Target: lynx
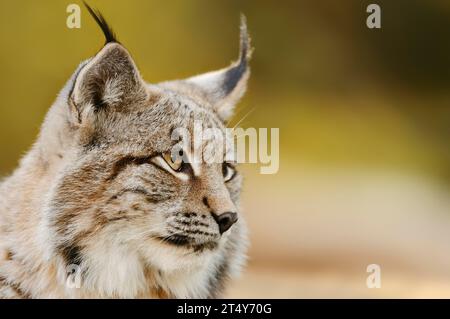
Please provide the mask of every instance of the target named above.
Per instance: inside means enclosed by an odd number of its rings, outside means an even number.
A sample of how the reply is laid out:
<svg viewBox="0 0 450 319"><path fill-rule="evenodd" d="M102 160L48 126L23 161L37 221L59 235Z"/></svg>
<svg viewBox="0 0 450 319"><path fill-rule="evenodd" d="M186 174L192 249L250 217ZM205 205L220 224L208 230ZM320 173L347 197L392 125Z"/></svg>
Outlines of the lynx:
<svg viewBox="0 0 450 319"><path fill-rule="evenodd" d="M185 79L153 84L144 82L129 52L118 40L99 11L87 7L106 37L106 43L96 55L81 64L62 90L45 117L39 136L29 152L21 159L19 167L0 184L0 297L7 298L214 298L222 296L228 280L238 274L244 263L247 245L246 226L239 209L239 197L242 179L233 162L225 158L221 163L206 163L189 160L192 149L182 149L174 157L172 132L179 127L191 131L194 121L200 120L204 127L225 130L234 108L244 93L249 75L248 63L251 52L245 19L241 18L239 59L226 68ZM214 146L215 140L209 140L200 147Z"/></svg>

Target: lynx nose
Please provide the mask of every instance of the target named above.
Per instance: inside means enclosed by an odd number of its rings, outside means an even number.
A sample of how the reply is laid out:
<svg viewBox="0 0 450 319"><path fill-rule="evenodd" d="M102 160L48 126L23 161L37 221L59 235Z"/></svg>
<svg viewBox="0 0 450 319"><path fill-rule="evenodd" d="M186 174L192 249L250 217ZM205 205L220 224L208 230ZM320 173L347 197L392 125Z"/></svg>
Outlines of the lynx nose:
<svg viewBox="0 0 450 319"><path fill-rule="evenodd" d="M226 231L238 220L237 213L231 212L226 212L219 215L213 214L213 216L219 227L219 231L221 235L222 234Z"/></svg>

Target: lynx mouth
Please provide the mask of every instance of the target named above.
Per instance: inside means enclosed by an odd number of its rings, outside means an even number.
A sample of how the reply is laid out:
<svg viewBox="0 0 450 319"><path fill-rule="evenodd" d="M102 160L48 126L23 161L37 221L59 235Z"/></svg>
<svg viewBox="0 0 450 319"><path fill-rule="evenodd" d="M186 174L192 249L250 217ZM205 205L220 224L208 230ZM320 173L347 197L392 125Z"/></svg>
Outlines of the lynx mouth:
<svg viewBox="0 0 450 319"><path fill-rule="evenodd" d="M186 235L176 234L165 236L161 236L155 237L160 241L165 244L173 246L184 247L188 249L193 249L194 252L200 252L206 250L215 250L218 246L218 242L210 240L202 242L199 242L192 238Z"/></svg>

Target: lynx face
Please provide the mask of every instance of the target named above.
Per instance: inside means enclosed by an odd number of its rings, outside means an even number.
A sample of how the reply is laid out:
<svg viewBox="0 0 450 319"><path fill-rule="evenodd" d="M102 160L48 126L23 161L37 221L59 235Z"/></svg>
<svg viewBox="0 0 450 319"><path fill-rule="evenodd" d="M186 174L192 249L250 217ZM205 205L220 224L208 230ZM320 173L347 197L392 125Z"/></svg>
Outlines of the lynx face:
<svg viewBox="0 0 450 319"><path fill-rule="evenodd" d="M94 247L91 258L95 258L96 246L118 249L128 249L143 258L161 268L178 267L202 255L214 253L222 247L239 222L238 203L241 177L231 162L211 163L189 161L190 149L182 150L184 160L173 159L170 155L177 141L172 139L173 129L184 128L192 133L194 122L200 118L205 128L217 128L224 131L224 126L221 120L214 112L199 105L191 99L172 92L149 87L148 91L150 98L126 107L133 110L110 115L101 110L94 116L103 117L101 127L97 127L97 132L88 139L79 140L74 146L64 172L57 183L50 201L49 223L55 234L57 247L69 264L79 264L90 252L90 247ZM220 141L210 140L202 145L202 151L210 147L221 147ZM154 257L163 253L164 261Z"/></svg>
<svg viewBox="0 0 450 319"><path fill-rule="evenodd" d="M101 16L92 12L102 27L108 42L97 55L81 65L60 95L45 121L40 138L46 145L38 153L48 157L49 170L55 176L43 200L44 219L39 223L39 231L47 259L57 258L60 269L74 264L82 267L85 289L101 290L100 296L135 296L138 291L144 291L149 280L172 296L215 296L224 279L240 267L246 246L245 225L238 208L241 178L233 162L223 154L223 158L213 164L193 159L195 151L202 155L208 150L223 147L223 140L211 139L202 142L196 151L181 137L174 139L174 131L181 128L195 135L194 124L199 123L205 128L213 128L222 132L226 138L225 127L235 105L243 94L249 74L248 59L250 55L245 20L241 26L241 50L239 60L227 68L186 79L151 85L144 82L127 50L117 42ZM183 283L184 289L174 284L183 273L191 282ZM173 155L174 145L187 145L178 150L179 157Z"/></svg>

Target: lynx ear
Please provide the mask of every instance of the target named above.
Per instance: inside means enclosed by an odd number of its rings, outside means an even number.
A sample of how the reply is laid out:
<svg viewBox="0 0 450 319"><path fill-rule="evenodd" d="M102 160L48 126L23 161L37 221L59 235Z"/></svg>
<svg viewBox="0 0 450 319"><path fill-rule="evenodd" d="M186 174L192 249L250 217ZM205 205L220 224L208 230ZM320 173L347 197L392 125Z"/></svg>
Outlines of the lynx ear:
<svg viewBox="0 0 450 319"><path fill-rule="evenodd" d="M225 122L231 118L235 106L238 102L245 92L250 72L248 63L250 59L251 55L250 41L247 29L245 16L241 14L240 37L240 52L239 59L228 67L220 70L206 73L189 78L183 81L193 85L202 92L205 97L211 104L218 115Z"/></svg>
<svg viewBox="0 0 450 319"><path fill-rule="evenodd" d="M110 110L123 111L124 108L145 98L145 87L138 71L131 57L124 47L117 43L107 43L102 50L83 67L76 78L70 99L76 112L80 123L85 113L90 111L97 112L102 110L112 111Z"/></svg>
<svg viewBox="0 0 450 319"><path fill-rule="evenodd" d="M103 110L113 110L120 111L125 107L133 104L146 97L145 85L133 60L127 50L118 42L114 33L100 12L93 9L85 3L87 9L104 34L106 43L100 52L93 58L84 64L76 77L75 82L69 100L71 107L75 112L80 123L83 117L91 111L96 112Z"/></svg>

